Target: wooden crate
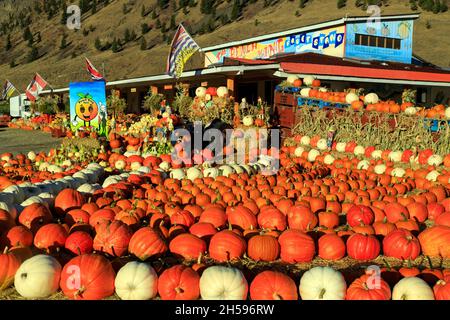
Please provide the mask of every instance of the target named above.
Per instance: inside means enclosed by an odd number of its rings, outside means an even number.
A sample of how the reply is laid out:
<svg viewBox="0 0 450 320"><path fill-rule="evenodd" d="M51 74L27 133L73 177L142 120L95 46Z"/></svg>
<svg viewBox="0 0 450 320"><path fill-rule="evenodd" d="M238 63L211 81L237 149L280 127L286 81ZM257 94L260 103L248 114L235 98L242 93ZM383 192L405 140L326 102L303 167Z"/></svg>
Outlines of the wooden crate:
<svg viewBox="0 0 450 320"><path fill-rule="evenodd" d="M293 107L297 106L297 100L293 93L288 93L280 92L276 91L275 93L274 100L274 104L277 105L284 105Z"/></svg>

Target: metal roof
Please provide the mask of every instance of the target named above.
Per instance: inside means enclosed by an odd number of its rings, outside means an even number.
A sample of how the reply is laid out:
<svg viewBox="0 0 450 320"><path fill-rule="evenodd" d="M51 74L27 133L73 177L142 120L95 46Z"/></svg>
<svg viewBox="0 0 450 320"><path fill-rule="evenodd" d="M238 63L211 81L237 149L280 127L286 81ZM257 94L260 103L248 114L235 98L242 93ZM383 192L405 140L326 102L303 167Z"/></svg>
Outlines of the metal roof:
<svg viewBox="0 0 450 320"><path fill-rule="evenodd" d="M327 21L320 23L287 30L269 34L258 36L237 41L234 41L222 44L202 48L202 51L205 52L227 48L246 44L256 42L263 41L271 39L304 32L332 27L342 25L351 22L366 21L370 16L354 16L352 17L345 17L340 19ZM420 14L403 14L401 15L391 15L381 16L380 19L382 21L392 20L415 19L419 18Z"/></svg>

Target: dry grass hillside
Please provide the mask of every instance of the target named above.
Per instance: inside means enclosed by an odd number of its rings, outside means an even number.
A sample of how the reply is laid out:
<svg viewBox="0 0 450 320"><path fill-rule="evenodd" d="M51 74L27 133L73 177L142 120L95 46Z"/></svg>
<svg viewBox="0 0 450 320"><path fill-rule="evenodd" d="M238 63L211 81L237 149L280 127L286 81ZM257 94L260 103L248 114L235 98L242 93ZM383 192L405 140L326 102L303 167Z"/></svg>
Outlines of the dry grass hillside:
<svg viewBox="0 0 450 320"><path fill-rule="evenodd" d="M33 45L37 49L39 59L28 63L28 58L31 48L23 36L24 28L17 26L9 33L11 48L7 51L7 34L0 35L0 78L9 78L21 91L25 88L35 72L39 72L55 88L65 86L71 81L88 80L83 59L86 54L99 69L104 63L107 80L113 80L160 73L164 72L169 47L167 43L172 37L174 31L165 32L165 36L156 26L157 19L168 28L170 24L171 17L175 15L175 23L183 22L195 35L195 39L202 47L246 38L270 32L274 32L340 18L346 15L366 15L364 10L355 6L355 0L347 0L345 8L337 9L337 0L307 0L304 8L300 8L298 0L273 1L261 0L246 1L239 18L232 22L223 25L223 15L232 16L233 7L235 0L214 0L216 15L200 13L201 0L193 7L180 8L179 1L170 1L166 9L160 9L155 0L110 0L108 5L104 6L103 1L98 0L95 14L91 10L82 16L81 30L73 31L61 23L62 9L50 17L44 12L38 13L33 8L35 0L0 0L0 23L7 21L11 14L16 16L26 10L22 20L30 19L30 29L33 34ZM435 14L421 10L412 11L409 0L383 1L382 14L386 15L404 13L421 12L421 18L415 23L414 38L414 53L435 64L446 67L450 67L450 58L448 54L450 47L450 11ZM114 39L123 39L127 28L137 36L113 54L111 49L103 51L97 50L95 42L99 40L101 44L112 43ZM143 36L141 26L144 22L153 28ZM141 37L145 38L147 50L141 50ZM61 50L61 43L64 33L66 37L66 46ZM214 31L208 33L207 23ZM72 2L79 3L79 1L66 1L68 6ZM65 0L52 0L55 4ZM39 0L41 4L47 1ZM12 60L16 66L11 66Z"/></svg>

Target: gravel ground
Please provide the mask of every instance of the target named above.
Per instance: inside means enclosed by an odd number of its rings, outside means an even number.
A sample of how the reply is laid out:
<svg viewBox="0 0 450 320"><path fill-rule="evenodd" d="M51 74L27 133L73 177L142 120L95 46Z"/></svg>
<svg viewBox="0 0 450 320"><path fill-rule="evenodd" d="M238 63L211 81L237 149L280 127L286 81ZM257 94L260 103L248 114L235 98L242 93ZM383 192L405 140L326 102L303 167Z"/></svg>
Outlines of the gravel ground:
<svg viewBox="0 0 450 320"><path fill-rule="evenodd" d="M10 152L14 154L21 153L26 153L30 151L39 152L43 151L47 153L50 149L59 145L62 139L53 138L51 134L43 132L39 130L34 131L30 131L18 129L6 128L0 128L0 153Z"/></svg>

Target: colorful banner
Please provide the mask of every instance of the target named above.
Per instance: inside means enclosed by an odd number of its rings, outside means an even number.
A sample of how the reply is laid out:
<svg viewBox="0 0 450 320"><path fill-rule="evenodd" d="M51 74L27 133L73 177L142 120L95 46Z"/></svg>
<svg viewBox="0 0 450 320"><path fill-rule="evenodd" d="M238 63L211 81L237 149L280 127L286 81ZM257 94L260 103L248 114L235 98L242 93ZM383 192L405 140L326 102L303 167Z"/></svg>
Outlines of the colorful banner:
<svg viewBox="0 0 450 320"><path fill-rule="evenodd" d="M300 33L289 36L272 39L260 42L249 43L249 44L211 51L205 53L205 65L206 67L213 63L223 62L224 57L251 59L266 59L281 53L297 53L312 52L339 57L344 57L345 37L345 26L338 27L311 32Z"/></svg>
<svg viewBox="0 0 450 320"><path fill-rule="evenodd" d="M70 83L70 110L71 128L74 132L83 127L95 129L99 135L105 136L107 133L107 117L106 100L105 81L96 81L92 82L88 82Z"/></svg>

